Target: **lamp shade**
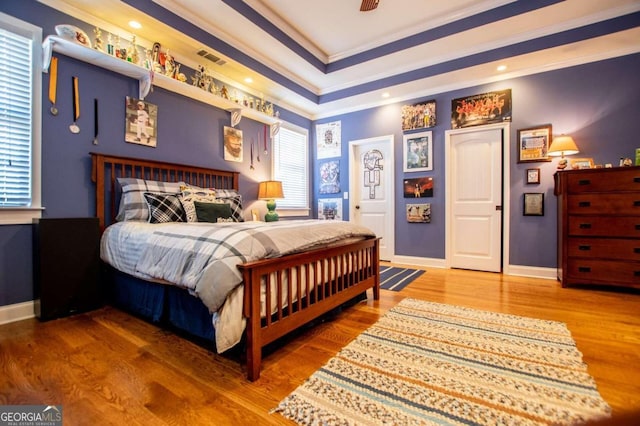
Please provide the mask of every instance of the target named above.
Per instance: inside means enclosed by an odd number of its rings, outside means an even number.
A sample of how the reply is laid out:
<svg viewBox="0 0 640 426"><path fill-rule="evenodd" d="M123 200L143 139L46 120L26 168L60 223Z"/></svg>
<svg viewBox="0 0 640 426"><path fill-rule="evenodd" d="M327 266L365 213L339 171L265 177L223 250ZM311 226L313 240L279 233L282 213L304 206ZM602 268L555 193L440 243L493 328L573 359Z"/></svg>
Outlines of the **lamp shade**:
<svg viewBox="0 0 640 426"><path fill-rule="evenodd" d="M258 199L280 199L284 198L283 190L281 181L264 181L259 183L258 194Z"/></svg>
<svg viewBox="0 0 640 426"><path fill-rule="evenodd" d="M562 135L553 139L548 151L548 156L559 156L563 157L566 155L573 155L579 153L579 150L575 142L571 136Z"/></svg>

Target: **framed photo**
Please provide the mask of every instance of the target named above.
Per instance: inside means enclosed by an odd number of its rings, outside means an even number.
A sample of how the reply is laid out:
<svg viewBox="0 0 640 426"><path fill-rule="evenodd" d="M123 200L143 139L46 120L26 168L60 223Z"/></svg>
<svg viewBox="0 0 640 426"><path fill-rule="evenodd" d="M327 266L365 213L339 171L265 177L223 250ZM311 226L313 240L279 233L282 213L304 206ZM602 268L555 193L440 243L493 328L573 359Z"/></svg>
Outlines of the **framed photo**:
<svg viewBox="0 0 640 426"><path fill-rule="evenodd" d="M551 124L547 124L531 128L523 129L518 129L517 136L518 163L531 162L548 162L552 159L548 156L548 152L552 136L552 128Z"/></svg>
<svg viewBox="0 0 640 426"><path fill-rule="evenodd" d="M594 162L592 158L573 158L569 159L569 165L571 169L589 169L594 168Z"/></svg>
<svg viewBox="0 0 640 426"><path fill-rule="evenodd" d="M224 126L223 142L224 148L224 158L226 161L243 162L243 135L241 130L228 126Z"/></svg>
<svg viewBox="0 0 640 426"><path fill-rule="evenodd" d="M433 142L432 131L427 131L425 132L414 133L403 136L403 156L404 172L429 171L433 169Z"/></svg>
<svg viewBox="0 0 640 426"><path fill-rule="evenodd" d="M524 193L523 214L525 216L544 216L544 193Z"/></svg>
<svg viewBox="0 0 640 426"><path fill-rule="evenodd" d="M131 143L152 147L156 148L157 142L157 126L158 106L145 101L127 96L125 107L125 141Z"/></svg>
<svg viewBox="0 0 640 426"><path fill-rule="evenodd" d="M401 109L402 113L402 130L406 131L424 128L434 127L436 123L436 100L430 100L425 102L411 105L403 105Z"/></svg>
<svg viewBox="0 0 640 426"><path fill-rule="evenodd" d="M433 197L433 193L434 187L433 177L423 177L419 178L404 179L403 183L404 191L403 189L404 198L414 198Z"/></svg>
<svg viewBox="0 0 640 426"><path fill-rule="evenodd" d="M424 204L407 204L407 222L412 223L431 223L431 203L426 203Z"/></svg>
<svg viewBox="0 0 640 426"><path fill-rule="evenodd" d="M532 168L526 170L526 183L529 184L539 184L540 182L540 168Z"/></svg>

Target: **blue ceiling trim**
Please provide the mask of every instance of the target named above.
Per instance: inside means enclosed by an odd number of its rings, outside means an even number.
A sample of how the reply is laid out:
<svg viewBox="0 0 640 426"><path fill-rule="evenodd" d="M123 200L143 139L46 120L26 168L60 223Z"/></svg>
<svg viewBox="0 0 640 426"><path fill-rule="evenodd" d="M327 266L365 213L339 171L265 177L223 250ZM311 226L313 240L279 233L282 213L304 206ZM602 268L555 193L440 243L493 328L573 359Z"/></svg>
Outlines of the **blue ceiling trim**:
<svg viewBox="0 0 640 426"><path fill-rule="evenodd" d="M223 2L257 26L269 34L310 64L322 72L326 74L326 64L306 49L295 40L289 36L279 28L263 16L257 12L242 0L222 0Z"/></svg>
<svg viewBox="0 0 640 426"><path fill-rule="evenodd" d="M454 34L494 22L509 18L565 1L566 0L520 0L471 16L434 28L425 31L345 58L331 63L327 65L327 73L333 72L356 65L364 62L440 39Z"/></svg>
<svg viewBox="0 0 640 426"><path fill-rule="evenodd" d="M550 35L500 48L495 49L460 58L366 83L326 94L320 96L320 104L338 100L408 82L462 69L481 64L559 46L625 30L640 26L640 11L627 15L573 29L560 33Z"/></svg>
<svg viewBox="0 0 640 426"><path fill-rule="evenodd" d="M279 73L269 68L246 54L177 15L158 5L150 0L120 0L127 4L179 31L211 47L222 54L230 57L260 74L293 91L297 94L317 104L319 100L319 96L295 82L291 80Z"/></svg>

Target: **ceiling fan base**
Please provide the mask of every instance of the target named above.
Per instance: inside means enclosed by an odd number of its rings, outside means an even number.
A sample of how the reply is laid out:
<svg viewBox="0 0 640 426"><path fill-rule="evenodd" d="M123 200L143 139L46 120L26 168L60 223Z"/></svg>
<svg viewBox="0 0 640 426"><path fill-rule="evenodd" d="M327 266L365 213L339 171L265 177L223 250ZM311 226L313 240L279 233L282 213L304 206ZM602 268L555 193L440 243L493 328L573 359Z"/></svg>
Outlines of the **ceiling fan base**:
<svg viewBox="0 0 640 426"><path fill-rule="evenodd" d="M379 1L380 0L362 0L361 6L360 7L360 11L370 11L376 9L378 5Z"/></svg>

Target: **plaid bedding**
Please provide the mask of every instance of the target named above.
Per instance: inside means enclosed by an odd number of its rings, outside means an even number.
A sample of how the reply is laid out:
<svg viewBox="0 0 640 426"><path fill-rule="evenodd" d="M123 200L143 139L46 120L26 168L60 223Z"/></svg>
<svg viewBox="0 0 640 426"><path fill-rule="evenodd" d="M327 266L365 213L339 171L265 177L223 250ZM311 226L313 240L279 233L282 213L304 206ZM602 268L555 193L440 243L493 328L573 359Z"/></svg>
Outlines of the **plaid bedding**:
<svg viewBox="0 0 640 426"><path fill-rule="evenodd" d="M243 328L241 286L242 277L236 265L249 261L281 256L310 249L354 237L375 237L369 229L348 222L312 220L269 222L224 223L175 223L153 224L137 222L120 222L107 228L102 239L101 256L103 260L119 270L147 280L162 280L185 288L201 299L214 315L214 325L216 329L216 343L218 352L222 352L239 341Z"/></svg>

